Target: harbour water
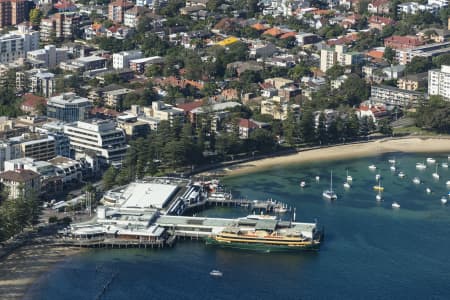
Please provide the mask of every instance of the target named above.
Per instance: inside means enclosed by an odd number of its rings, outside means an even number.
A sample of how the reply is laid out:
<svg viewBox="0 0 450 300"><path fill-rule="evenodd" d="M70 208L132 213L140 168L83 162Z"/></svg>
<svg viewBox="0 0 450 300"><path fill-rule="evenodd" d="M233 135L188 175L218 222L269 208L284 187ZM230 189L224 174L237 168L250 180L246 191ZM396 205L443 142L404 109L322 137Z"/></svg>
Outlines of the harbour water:
<svg viewBox="0 0 450 300"><path fill-rule="evenodd" d="M443 205L439 199L449 192L445 182L450 179L450 170L439 167L440 180L434 180L435 165L430 165L424 170L416 170L415 162L425 162L427 156L435 157L438 164L447 160L447 154L429 155L386 154L381 156L354 160L272 168L266 171L223 179L222 183L232 190L234 195L263 200L269 198L281 201L297 208L297 221L313 222L315 218L325 226L325 241L319 253L259 253L207 247L199 241L179 241L173 249L155 250L133 249L107 250L90 250L86 253L69 259L55 268L29 291L28 299L275 299L362 299L448 299L450 295L450 206ZM229 208L219 207L196 214L214 217L238 217L253 213L241 208ZM333 187L339 198L332 202L322 198L322 191L330 187L330 170L333 170ZM384 202L377 202L373 188L376 184L375 177L380 171ZM346 191L343 186L347 169L353 180L351 188ZM397 172L390 171L388 160L395 157ZM215 268L223 273L223 277L214 277L209 274ZM418 186L411 181L416 175L423 181ZM401 209L392 209L391 205L394 200L401 205ZM375 164L378 168L375 172L368 169L369 164ZM402 179L397 176L398 171L403 171L407 176ZM298 184L306 180L307 186L302 189ZM426 193L427 186L433 191L430 195ZM320 181L316 183L315 176L320 176Z"/></svg>

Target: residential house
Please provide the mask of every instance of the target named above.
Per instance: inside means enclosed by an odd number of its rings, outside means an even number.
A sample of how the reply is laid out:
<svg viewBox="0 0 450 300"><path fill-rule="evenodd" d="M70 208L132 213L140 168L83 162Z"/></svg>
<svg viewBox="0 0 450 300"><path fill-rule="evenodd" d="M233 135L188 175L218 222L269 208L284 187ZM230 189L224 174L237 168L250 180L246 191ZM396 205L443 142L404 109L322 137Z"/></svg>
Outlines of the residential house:
<svg viewBox="0 0 450 300"><path fill-rule="evenodd" d="M428 72L424 72L424 73L413 74L409 74L404 77L398 79L397 82L397 87L401 89L409 90L413 91L417 90L421 88L425 88L428 82Z"/></svg>
<svg viewBox="0 0 450 300"><path fill-rule="evenodd" d="M0 173L0 181L6 188L8 192L8 197L12 199L16 199L22 196L22 194L25 198L32 195L36 196L40 194L40 175L34 171L21 169L19 170L11 171L7 171Z"/></svg>
<svg viewBox="0 0 450 300"><path fill-rule="evenodd" d="M40 106L44 106L46 105L46 101L44 97L37 96L31 93L27 93L22 96L23 100L21 106L21 110L26 113L33 115L38 113Z"/></svg>
<svg viewBox="0 0 450 300"><path fill-rule="evenodd" d="M372 2L368 4L368 8L367 9L369 13L376 14L389 14L390 12L390 1L388 0L373 0Z"/></svg>

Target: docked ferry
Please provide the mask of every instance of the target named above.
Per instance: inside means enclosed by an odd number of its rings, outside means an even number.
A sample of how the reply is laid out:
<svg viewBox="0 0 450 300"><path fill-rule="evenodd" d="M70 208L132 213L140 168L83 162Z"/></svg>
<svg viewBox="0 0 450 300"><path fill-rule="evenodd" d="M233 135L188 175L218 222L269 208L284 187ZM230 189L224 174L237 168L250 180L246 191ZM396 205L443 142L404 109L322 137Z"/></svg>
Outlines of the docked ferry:
<svg viewBox="0 0 450 300"><path fill-rule="evenodd" d="M265 252L315 251L319 250L323 235L323 231L318 231L316 223L298 223L273 220L257 220L254 225L248 224L243 224L236 226L224 228L221 232L214 234L206 238L206 244L224 247L248 250L253 250Z"/></svg>

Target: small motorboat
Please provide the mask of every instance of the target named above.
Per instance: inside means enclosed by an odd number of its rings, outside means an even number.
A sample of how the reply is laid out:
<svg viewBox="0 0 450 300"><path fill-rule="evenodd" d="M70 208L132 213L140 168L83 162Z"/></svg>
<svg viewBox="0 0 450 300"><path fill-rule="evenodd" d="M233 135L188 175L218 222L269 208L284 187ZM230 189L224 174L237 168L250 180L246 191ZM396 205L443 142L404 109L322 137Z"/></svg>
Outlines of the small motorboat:
<svg viewBox="0 0 450 300"><path fill-rule="evenodd" d="M416 177L414 177L412 181L413 181L414 184L420 184L421 182L420 178Z"/></svg>
<svg viewBox="0 0 450 300"><path fill-rule="evenodd" d="M391 167L390 165L390 170L394 172L396 171L396 168L393 164Z"/></svg>
<svg viewBox="0 0 450 300"><path fill-rule="evenodd" d="M344 182L343 187L347 189L348 189L352 186L347 182Z"/></svg>
<svg viewBox="0 0 450 300"><path fill-rule="evenodd" d="M446 204L448 200L447 199L444 195L441 199L441 203L444 204Z"/></svg>
<svg viewBox="0 0 450 300"><path fill-rule="evenodd" d="M376 195L376 199L377 201L381 201L382 199L382 197L380 193Z"/></svg>
<svg viewBox="0 0 450 300"><path fill-rule="evenodd" d="M374 188L373 189L376 191L380 191L380 192L384 191L384 187L380 185L376 185L372 187Z"/></svg>
<svg viewBox="0 0 450 300"><path fill-rule="evenodd" d="M388 162L392 164L395 164L396 162L396 160L394 159L389 159Z"/></svg>
<svg viewBox="0 0 450 300"><path fill-rule="evenodd" d="M218 277L222 277L223 275L223 273L221 271L217 270L213 270L209 273L211 276Z"/></svg>
<svg viewBox="0 0 450 300"><path fill-rule="evenodd" d="M404 171L403 173L402 171L398 173L398 177L403 178L405 177Z"/></svg>
<svg viewBox="0 0 450 300"><path fill-rule="evenodd" d="M369 165L368 168L371 170L376 170L377 167L376 166L372 164L373 165Z"/></svg>
<svg viewBox="0 0 450 300"><path fill-rule="evenodd" d="M428 164L432 164L436 163L436 160L433 158L427 158L426 160Z"/></svg>
<svg viewBox="0 0 450 300"><path fill-rule="evenodd" d="M320 176L316 176L315 178L316 182L319 182L320 180Z"/></svg>
<svg viewBox="0 0 450 300"><path fill-rule="evenodd" d="M416 169L417 169L421 170L426 169L426 165L423 163L418 162L420 163L416 163Z"/></svg>
<svg viewBox="0 0 450 300"><path fill-rule="evenodd" d="M300 187L303 188L306 186L306 182L305 181L301 181L300 183Z"/></svg>
<svg viewBox="0 0 450 300"><path fill-rule="evenodd" d="M432 192L430 188L426 188L426 193L429 194Z"/></svg>
<svg viewBox="0 0 450 300"><path fill-rule="evenodd" d="M396 202L393 202L392 204L392 208L396 208L396 209L400 208L400 204Z"/></svg>
<svg viewBox="0 0 450 300"><path fill-rule="evenodd" d="M441 165L442 168L448 168L449 167L448 164L449 163L443 162Z"/></svg>
<svg viewBox="0 0 450 300"><path fill-rule="evenodd" d="M438 172L438 167L436 164L436 171L432 174L433 178L438 180L440 177L439 173Z"/></svg>
<svg viewBox="0 0 450 300"><path fill-rule="evenodd" d="M377 182L378 181L379 181L381 177L381 175L380 174L376 174L375 178Z"/></svg>
<svg viewBox="0 0 450 300"><path fill-rule="evenodd" d="M446 183L447 186L450 186L450 181L449 179Z"/></svg>

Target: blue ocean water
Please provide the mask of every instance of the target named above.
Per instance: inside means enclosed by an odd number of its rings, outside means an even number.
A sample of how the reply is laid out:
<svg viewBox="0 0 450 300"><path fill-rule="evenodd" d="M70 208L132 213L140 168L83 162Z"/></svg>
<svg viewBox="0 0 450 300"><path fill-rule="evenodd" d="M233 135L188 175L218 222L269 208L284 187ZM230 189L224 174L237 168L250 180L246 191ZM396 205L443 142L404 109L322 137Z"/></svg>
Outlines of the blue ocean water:
<svg viewBox="0 0 450 300"><path fill-rule="evenodd" d="M399 153L354 160L276 167L257 173L226 178L221 181L237 195L254 199L272 199L282 201L297 208L297 221L310 222L317 218L325 227L325 241L319 253L259 253L207 247L198 241L179 241L173 249L155 250L132 249L124 250L91 250L81 255L70 258L45 276L30 292L29 298L36 299L325 299L450 299L450 208L440 203L440 198L448 193L446 182L450 177L449 169L439 168L440 180L433 179L434 164L421 172L415 168L416 162L425 162L426 155L408 155ZM244 216L252 212L237 208L213 208L199 214L204 216L231 217ZM333 170L333 184L339 199L331 202L322 198L322 191L330 186L330 170ZM376 202L374 189L376 173L381 175L384 202ZM346 192L342 185L346 177L346 169L353 178L352 188ZM394 157L397 161L397 172L391 172L387 160ZM223 277L215 278L208 274L213 268L223 271ZM439 162L447 161L447 155L432 155ZM416 176L422 179L421 185L414 185L411 179ZM397 210L390 208L394 200L402 206ZM375 164L379 169L373 172L368 169L369 164ZM407 175L402 180L396 175L401 170ZM302 190L299 186L302 179L309 185ZM425 193L427 187L431 188L432 194ZM320 176L320 182L315 181L315 176ZM108 283L103 295L102 289Z"/></svg>

